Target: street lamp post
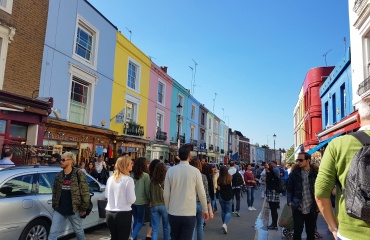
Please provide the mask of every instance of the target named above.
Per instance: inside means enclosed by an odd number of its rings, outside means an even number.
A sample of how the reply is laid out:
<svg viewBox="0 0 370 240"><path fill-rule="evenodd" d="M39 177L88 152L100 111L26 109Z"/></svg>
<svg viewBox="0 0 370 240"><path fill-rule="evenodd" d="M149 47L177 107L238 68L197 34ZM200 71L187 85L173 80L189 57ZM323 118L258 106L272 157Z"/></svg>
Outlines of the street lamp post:
<svg viewBox="0 0 370 240"><path fill-rule="evenodd" d="M273 135L274 143L274 159L276 162L276 155L275 146L276 134Z"/></svg>
<svg viewBox="0 0 370 240"><path fill-rule="evenodd" d="M182 106L180 102L179 103L177 106L177 119L178 125L177 136L177 140L178 150L180 147L180 126L181 114Z"/></svg>

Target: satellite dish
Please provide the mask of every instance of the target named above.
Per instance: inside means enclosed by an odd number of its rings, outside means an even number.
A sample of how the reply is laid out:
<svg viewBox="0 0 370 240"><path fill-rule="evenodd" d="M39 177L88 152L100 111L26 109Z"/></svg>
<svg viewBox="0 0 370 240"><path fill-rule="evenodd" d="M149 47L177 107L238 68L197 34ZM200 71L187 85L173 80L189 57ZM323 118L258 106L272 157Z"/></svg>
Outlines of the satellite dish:
<svg viewBox="0 0 370 240"><path fill-rule="evenodd" d="M53 109L52 111L57 119L59 120L61 118L61 114L59 109Z"/></svg>

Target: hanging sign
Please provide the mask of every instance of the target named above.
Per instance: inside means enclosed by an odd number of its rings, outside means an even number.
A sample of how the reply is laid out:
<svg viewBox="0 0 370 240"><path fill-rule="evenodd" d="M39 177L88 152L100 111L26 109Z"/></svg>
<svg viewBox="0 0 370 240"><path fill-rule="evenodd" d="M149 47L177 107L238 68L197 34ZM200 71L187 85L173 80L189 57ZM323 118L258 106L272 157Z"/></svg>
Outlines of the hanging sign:
<svg viewBox="0 0 370 240"><path fill-rule="evenodd" d="M124 107L121 111L121 112L118 113L115 118L115 123L117 124L126 122L125 121L125 109Z"/></svg>

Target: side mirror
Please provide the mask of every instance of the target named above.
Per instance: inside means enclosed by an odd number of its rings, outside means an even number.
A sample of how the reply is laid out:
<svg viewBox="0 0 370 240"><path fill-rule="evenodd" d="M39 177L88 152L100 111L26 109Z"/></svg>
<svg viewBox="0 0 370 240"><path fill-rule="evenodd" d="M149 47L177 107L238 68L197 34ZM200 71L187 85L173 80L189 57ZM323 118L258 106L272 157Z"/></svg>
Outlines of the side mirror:
<svg viewBox="0 0 370 240"><path fill-rule="evenodd" d="M104 192L106 188L105 186L100 186L100 187L99 191L102 192Z"/></svg>

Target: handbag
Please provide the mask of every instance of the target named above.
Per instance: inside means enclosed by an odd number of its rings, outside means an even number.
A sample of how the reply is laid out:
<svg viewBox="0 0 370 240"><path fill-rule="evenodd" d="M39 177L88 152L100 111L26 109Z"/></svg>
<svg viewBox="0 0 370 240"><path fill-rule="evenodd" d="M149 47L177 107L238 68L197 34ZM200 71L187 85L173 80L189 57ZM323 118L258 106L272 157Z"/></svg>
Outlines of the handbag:
<svg viewBox="0 0 370 240"><path fill-rule="evenodd" d="M105 210L108 200L106 199L102 200L97 200L98 210L99 214L99 218L106 218L106 210Z"/></svg>
<svg viewBox="0 0 370 240"><path fill-rule="evenodd" d="M294 229L294 225L292 209L289 205L285 204L285 205L280 216L278 223L278 225L287 229Z"/></svg>

